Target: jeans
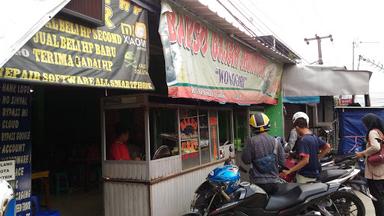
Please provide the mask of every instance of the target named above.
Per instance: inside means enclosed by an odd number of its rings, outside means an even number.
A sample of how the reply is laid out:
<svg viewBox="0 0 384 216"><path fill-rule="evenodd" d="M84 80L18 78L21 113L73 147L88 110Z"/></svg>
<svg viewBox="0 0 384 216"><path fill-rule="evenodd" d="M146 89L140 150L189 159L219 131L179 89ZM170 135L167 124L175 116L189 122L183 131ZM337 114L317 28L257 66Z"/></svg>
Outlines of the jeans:
<svg viewBox="0 0 384 216"><path fill-rule="evenodd" d="M370 192L377 200L378 201L374 201L372 200L375 210L376 214L376 216L384 216L384 180L375 180L367 179L368 184Z"/></svg>

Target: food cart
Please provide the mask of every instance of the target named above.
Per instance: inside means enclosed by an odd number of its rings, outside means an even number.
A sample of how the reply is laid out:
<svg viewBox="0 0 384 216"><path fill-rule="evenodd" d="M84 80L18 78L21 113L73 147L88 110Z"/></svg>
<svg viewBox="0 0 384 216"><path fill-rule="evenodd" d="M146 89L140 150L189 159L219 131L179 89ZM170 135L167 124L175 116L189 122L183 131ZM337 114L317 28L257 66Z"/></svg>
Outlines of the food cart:
<svg viewBox="0 0 384 216"><path fill-rule="evenodd" d="M103 168L105 215L179 215L189 209L190 203L193 197L194 191L212 169L223 164L226 158L235 156L233 142L234 138L233 127L233 109L229 106L213 103L181 99L175 99L150 95L142 94L135 95L107 97L103 99L101 104L102 116ZM114 125L118 122L123 122L130 126L130 137L128 143L128 147L135 160L119 161L109 160L108 155L110 145L115 135L113 131Z"/></svg>

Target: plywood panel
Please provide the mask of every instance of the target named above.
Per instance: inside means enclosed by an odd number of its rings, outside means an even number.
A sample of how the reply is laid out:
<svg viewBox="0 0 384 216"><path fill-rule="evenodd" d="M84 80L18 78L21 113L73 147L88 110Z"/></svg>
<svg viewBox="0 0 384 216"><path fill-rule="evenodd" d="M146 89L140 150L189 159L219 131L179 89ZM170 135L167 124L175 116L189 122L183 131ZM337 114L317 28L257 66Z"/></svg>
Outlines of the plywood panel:
<svg viewBox="0 0 384 216"><path fill-rule="evenodd" d="M82 14L93 18L98 20L102 20L103 19L102 14L103 1L101 0L72 0L64 7L71 10Z"/></svg>

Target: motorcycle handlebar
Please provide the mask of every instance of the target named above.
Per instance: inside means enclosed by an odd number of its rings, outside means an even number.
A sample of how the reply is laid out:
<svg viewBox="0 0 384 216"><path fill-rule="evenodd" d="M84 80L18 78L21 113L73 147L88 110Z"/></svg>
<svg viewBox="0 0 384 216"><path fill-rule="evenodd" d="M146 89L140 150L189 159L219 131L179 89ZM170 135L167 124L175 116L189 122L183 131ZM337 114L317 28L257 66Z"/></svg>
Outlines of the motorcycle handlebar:
<svg viewBox="0 0 384 216"><path fill-rule="evenodd" d="M248 172L247 169L246 170L243 166L239 165L239 170L246 173Z"/></svg>
<svg viewBox="0 0 384 216"><path fill-rule="evenodd" d="M227 200L225 201L230 201L231 199L226 193L224 190L220 189L220 192L222 196Z"/></svg>
<svg viewBox="0 0 384 216"><path fill-rule="evenodd" d="M214 190L218 192L228 201L232 200L231 199L228 194L224 191L222 186L217 185L213 184L209 181L207 182L216 189Z"/></svg>

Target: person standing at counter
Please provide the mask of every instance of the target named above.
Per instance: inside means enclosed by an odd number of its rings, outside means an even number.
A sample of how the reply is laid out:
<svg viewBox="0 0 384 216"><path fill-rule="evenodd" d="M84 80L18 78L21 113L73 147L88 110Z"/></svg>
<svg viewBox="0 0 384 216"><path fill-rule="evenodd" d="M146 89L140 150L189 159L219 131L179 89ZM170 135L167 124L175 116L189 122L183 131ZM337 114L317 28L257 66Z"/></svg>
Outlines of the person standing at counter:
<svg viewBox="0 0 384 216"><path fill-rule="evenodd" d="M128 147L129 133L129 132L128 128L123 125L122 123L118 123L116 126L116 138L112 144L111 145L109 155L109 159L112 160L132 160L130 154Z"/></svg>

